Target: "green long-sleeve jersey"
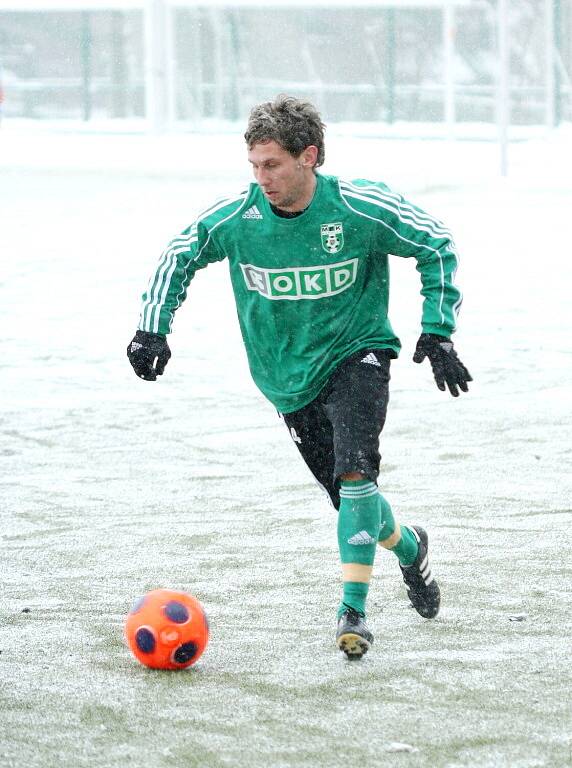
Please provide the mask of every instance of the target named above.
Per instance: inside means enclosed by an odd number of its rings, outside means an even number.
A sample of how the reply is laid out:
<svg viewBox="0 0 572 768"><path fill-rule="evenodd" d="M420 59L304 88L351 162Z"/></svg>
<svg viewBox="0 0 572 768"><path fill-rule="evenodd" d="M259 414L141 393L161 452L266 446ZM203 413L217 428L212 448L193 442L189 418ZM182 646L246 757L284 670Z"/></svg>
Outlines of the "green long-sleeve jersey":
<svg viewBox="0 0 572 768"><path fill-rule="evenodd" d="M309 207L297 218L278 217L255 182L239 194L219 200L199 215L193 224L169 243L144 294L139 329L164 335L170 332L175 311L186 298L188 287L196 271L215 261L227 259L243 338L253 379L261 391L284 414L301 408L316 397L335 368L348 356L365 348L385 348L397 355L401 346L388 319L389 279L388 254L414 258L421 277L423 301L422 331L448 336L453 332L461 295L453 281L458 259L452 237L444 225L380 183L364 180L344 181L337 177L318 174L315 194Z"/></svg>

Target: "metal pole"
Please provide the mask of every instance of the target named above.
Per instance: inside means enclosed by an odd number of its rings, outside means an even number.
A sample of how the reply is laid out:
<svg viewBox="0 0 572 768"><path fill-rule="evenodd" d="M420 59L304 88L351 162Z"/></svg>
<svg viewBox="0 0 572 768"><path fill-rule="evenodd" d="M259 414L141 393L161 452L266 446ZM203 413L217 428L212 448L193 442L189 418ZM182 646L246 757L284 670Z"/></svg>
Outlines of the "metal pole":
<svg viewBox="0 0 572 768"><path fill-rule="evenodd" d="M561 63L562 12L561 0L554 0L553 15L553 31L554 35L553 40L554 62L554 126L560 125L562 114L562 99L561 86L562 78L560 66L556 67L556 58Z"/></svg>
<svg viewBox="0 0 572 768"><path fill-rule="evenodd" d="M450 1L443 6L443 34L444 56L444 72L445 90L444 111L447 134L451 137L454 133L454 126L456 117L455 110L454 56L455 42L455 28L454 7Z"/></svg>
<svg viewBox="0 0 572 768"><path fill-rule="evenodd" d="M215 8L209 7L209 14L214 38L213 45L213 49L211 53L213 66L214 78L214 93L213 97L214 109L214 116L218 119L223 119L225 116L225 73L223 45L223 41L222 37L225 23L224 15L228 10L224 8Z"/></svg>
<svg viewBox="0 0 572 768"><path fill-rule="evenodd" d="M82 69L82 108L83 120L87 122L91 119L92 109L92 97L91 93L92 71L92 59L91 55L92 47L91 20L91 13L88 11L83 11L81 17L81 24L80 41Z"/></svg>
<svg viewBox="0 0 572 768"><path fill-rule="evenodd" d="M385 51L386 71L385 76L387 91L387 123L392 124L395 118L395 53L396 49L395 40L395 9L391 7L386 10L386 19L387 23L386 30L386 42Z"/></svg>
<svg viewBox="0 0 572 768"><path fill-rule="evenodd" d="M205 107L204 100L204 79L203 56L202 45L204 37L203 38L202 20L203 10L200 8L189 9L192 15L192 25L190 45L191 45L191 80L192 86L191 90L192 96L191 107L192 111L191 115L193 122L195 128L200 127L203 119Z"/></svg>
<svg viewBox="0 0 572 768"><path fill-rule="evenodd" d="M498 135L500 154L500 172L503 177L508 175L508 129L510 114L509 57L508 30L508 0L497 0L497 34L498 56L497 87L497 115Z"/></svg>
<svg viewBox="0 0 572 768"><path fill-rule="evenodd" d="M149 130L153 133L163 133L166 127L168 106L167 93L168 86L167 79L167 37L165 0L147 0L145 11L145 65L146 87L145 91L146 113Z"/></svg>
<svg viewBox="0 0 572 768"><path fill-rule="evenodd" d="M177 75L176 44L175 21L175 14L180 11L168 5L165 9L165 43L166 47L165 52L166 76L165 84L166 92L166 121L169 126L173 126L177 118L177 86L178 82Z"/></svg>
<svg viewBox="0 0 572 768"><path fill-rule="evenodd" d="M230 82L229 95L229 117L234 120L238 120L241 115L241 100L239 70L240 53L239 14L235 9L229 9L229 19L230 49L232 56L229 69Z"/></svg>
<svg viewBox="0 0 572 768"><path fill-rule="evenodd" d="M125 39L124 30L125 16L122 11L113 11L111 14L111 47L112 51L111 62L111 73L112 91L111 98L112 108L111 113L114 118L124 118L127 114L126 98L127 94L127 65L125 53Z"/></svg>
<svg viewBox="0 0 572 768"><path fill-rule="evenodd" d="M555 13L554 0L544 0L545 32L545 90L546 112L545 116L546 124L549 129L553 127L555 123L555 46L555 31L554 27Z"/></svg>

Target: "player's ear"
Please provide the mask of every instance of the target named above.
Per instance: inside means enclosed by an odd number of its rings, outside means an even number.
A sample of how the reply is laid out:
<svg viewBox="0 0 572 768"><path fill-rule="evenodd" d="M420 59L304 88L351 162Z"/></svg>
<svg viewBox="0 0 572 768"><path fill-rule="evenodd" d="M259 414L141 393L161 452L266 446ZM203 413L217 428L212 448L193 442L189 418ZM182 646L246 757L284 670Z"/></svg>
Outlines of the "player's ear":
<svg viewBox="0 0 572 768"><path fill-rule="evenodd" d="M318 152L318 148L314 145L310 145L303 150L300 156L300 164L304 166L304 167L313 168L317 162Z"/></svg>

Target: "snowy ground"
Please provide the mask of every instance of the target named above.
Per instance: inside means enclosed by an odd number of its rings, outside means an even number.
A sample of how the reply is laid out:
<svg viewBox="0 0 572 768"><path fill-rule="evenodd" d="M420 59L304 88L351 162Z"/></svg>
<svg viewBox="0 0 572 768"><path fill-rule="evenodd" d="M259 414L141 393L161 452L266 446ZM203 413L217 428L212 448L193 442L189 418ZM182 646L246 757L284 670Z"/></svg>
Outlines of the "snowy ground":
<svg viewBox="0 0 572 768"><path fill-rule="evenodd" d="M249 179L240 137L115 135L66 132L60 127L6 123L0 131L1 370L0 489L0 765L10 768L246 766L327 768L348 765L418 768L559 768L572 765L572 718L570 702L571 569L570 216L572 201L570 131L513 145L509 180L497 178L498 154L493 143L360 139L331 130L326 171L383 179L450 224L465 260L458 277L466 296L457 346L475 379L470 395L454 400L435 389L429 370L410 361L418 330L420 302L413 263L393 262L392 316L405 347L393 369L392 404L382 446L384 465L380 484L402 520L425 524L432 536L434 569L442 584L445 605L437 621L425 622L408 608L396 563L387 552L379 552L368 608L376 644L362 663L346 663L332 641L339 585L334 515L314 485L271 406L256 391L247 374L224 264L199 273L176 321L171 361L163 379L153 385L136 379L124 355L137 320L139 298L162 247L206 202ZM186 589L202 599L211 620L212 641L195 669L173 674L147 671L132 659L121 640L123 617L136 596L158 586Z"/></svg>

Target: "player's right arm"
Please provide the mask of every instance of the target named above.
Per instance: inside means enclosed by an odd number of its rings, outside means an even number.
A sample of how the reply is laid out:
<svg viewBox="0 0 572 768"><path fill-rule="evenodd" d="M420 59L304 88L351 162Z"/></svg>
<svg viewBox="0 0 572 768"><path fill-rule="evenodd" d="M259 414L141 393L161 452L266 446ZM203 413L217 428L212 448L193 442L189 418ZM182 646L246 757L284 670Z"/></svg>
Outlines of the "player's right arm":
<svg viewBox="0 0 572 768"><path fill-rule="evenodd" d="M194 223L180 234L172 239L162 254L157 267L149 282L147 289L143 295L138 329L145 332L164 335L170 333L175 312L185 299L188 287L197 270L205 267L210 263L222 260L225 256L219 252L209 230L201 221Z"/></svg>
<svg viewBox="0 0 572 768"><path fill-rule="evenodd" d="M224 256L219 251L208 227L199 219L179 235L172 239L162 254L157 267L142 298L142 304L138 328L134 337L127 347L127 355L136 375L145 380L154 381L158 375L162 375L171 354L166 337L170 333L175 312L185 299L188 287L196 271L213 262L222 260Z"/></svg>
<svg viewBox="0 0 572 768"><path fill-rule="evenodd" d="M188 287L197 270L205 267L210 263L223 260L226 256L217 244L217 230L235 217L245 205L250 190L246 190L237 195L220 199L199 215L194 223L171 241L161 256L157 267L144 294L137 333L127 348L127 357L139 378L153 381L162 374L171 355L166 338L171 329L174 314L186 297Z"/></svg>

